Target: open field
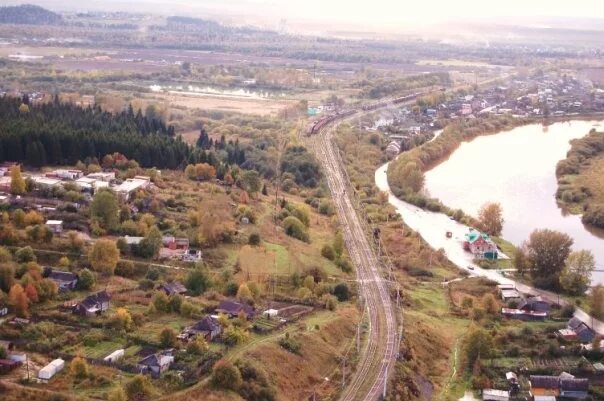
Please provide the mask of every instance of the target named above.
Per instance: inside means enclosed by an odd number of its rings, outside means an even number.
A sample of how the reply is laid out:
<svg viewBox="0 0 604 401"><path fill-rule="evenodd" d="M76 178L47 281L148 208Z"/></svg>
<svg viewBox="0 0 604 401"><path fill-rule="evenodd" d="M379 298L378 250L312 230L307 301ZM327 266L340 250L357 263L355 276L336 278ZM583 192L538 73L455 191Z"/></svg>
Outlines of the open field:
<svg viewBox="0 0 604 401"><path fill-rule="evenodd" d="M296 102L287 100L241 97L225 97L217 95L216 96L204 94L169 93L167 94L154 94L148 98L155 101L167 102L173 107L184 107L190 109L220 110L227 112L234 112L248 114L254 114L263 116L271 114L275 114L288 106L296 104Z"/></svg>

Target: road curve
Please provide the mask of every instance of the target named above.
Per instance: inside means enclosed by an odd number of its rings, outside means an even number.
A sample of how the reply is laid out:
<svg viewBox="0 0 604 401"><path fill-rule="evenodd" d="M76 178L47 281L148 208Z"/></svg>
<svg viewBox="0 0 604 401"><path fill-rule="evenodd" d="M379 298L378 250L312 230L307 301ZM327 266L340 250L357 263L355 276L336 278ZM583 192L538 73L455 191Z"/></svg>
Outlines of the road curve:
<svg viewBox="0 0 604 401"><path fill-rule="evenodd" d="M382 274L381 265L370 243L350 196L352 190L344 170L344 165L332 140L333 131L337 125L324 128L319 134L307 139L321 163L329 185L341 224L347 249L356 268L357 279L369 321L367 341L360 355L356 371L347 381L341 396L341 401L374 401L380 399L385 390L397 353L397 320L396 307L391 300L387 282Z"/></svg>

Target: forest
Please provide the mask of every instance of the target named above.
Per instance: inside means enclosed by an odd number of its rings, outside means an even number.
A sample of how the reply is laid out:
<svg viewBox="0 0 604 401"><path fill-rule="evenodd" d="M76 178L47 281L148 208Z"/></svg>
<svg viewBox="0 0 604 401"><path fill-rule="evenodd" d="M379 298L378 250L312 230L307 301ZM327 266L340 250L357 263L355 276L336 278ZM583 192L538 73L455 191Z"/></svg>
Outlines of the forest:
<svg viewBox="0 0 604 401"><path fill-rule="evenodd" d="M52 102L41 104L31 104L27 98L2 97L0 101L0 161L6 160L23 162L34 167L40 167L46 164L61 165L73 165L79 160L94 158L99 159L108 153L119 152L129 158L137 160L142 167L175 168L190 156L191 150L180 138L175 137L174 128L166 125L160 120L146 117L139 111L136 115L131 107L120 113L114 114L103 111L99 108L82 108L72 104L59 102L58 97Z"/></svg>

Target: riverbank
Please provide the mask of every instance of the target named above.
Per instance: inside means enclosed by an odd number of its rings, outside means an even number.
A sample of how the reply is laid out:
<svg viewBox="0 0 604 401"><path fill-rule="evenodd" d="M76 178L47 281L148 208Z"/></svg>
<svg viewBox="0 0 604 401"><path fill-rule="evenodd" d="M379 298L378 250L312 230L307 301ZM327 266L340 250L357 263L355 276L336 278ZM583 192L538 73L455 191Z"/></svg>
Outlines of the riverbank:
<svg viewBox="0 0 604 401"><path fill-rule="evenodd" d="M521 125L528 124L534 120L519 118L515 118L508 115L471 120L460 120L451 123L444 128L442 134L425 144L400 154L389 166L387 172L388 183L395 195L414 205L436 212L443 212L457 220L469 225L476 225L476 220L469 216L465 215L461 209L452 209L436 198L427 196L423 192L425 178L423 173L440 164L458 149L461 144L482 136L494 134Z"/></svg>
<svg viewBox="0 0 604 401"><path fill-rule="evenodd" d="M566 158L557 163L556 170L558 188L556 192L556 197L559 203L571 213L582 215L583 223L597 228L604 229L604 133L593 128L587 136L571 141L571 147Z"/></svg>
<svg viewBox="0 0 604 401"><path fill-rule="evenodd" d="M470 254L464 251L460 244L460 235L468 231L470 227L451 219L442 213L427 211L397 198L389 186L386 172L390 163L387 163L375 171L375 181L378 188L388 194L388 201L397 211L407 226L416 232L434 249L442 249L447 258L460 269L473 276L485 277L499 284L513 284L522 293L541 296L549 302L565 306L570 303L558 294L548 291L537 289L502 275L499 271L484 269L474 263ZM576 307L575 317L586 323L601 335L604 335L604 323L591 317L586 311ZM445 233L450 230L453 234L453 238L447 240Z"/></svg>

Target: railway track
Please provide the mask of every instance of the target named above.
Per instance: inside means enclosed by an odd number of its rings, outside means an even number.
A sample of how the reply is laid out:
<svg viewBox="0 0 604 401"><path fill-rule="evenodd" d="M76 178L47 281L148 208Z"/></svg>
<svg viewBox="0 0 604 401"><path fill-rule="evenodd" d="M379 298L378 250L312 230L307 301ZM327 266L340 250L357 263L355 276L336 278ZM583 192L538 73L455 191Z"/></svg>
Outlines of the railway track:
<svg viewBox="0 0 604 401"><path fill-rule="evenodd" d="M383 276L380 262L371 245L350 196L352 192L349 182L346 177L338 151L332 141L332 137L336 124L325 128L308 140L323 166L343 230L346 245L356 269L357 279L369 322L368 336L355 372L347 382L340 399L344 401L376 401L384 395L388 379L398 350L397 325L396 309L391 300L387 281Z"/></svg>

